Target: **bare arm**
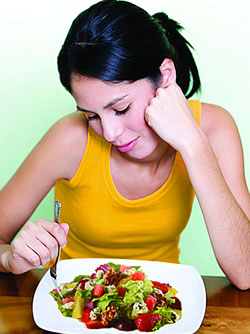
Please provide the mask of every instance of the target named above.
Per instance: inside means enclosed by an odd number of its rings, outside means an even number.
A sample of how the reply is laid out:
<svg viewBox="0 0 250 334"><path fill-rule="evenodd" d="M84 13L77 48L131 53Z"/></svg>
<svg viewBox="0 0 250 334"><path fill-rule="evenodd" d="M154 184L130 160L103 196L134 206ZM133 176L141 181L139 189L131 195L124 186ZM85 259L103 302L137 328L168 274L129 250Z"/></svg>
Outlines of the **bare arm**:
<svg viewBox="0 0 250 334"><path fill-rule="evenodd" d="M68 229L67 225L58 226L57 224L40 219L36 223L26 222L41 201L44 197L54 185L56 180L60 178L71 179L78 168L83 155L87 139L87 131L86 123L81 115L74 113L61 120L52 127L42 139L30 154L7 185L0 191L0 270L21 273L46 262L50 259L55 257L57 245L57 241L62 247L66 242L66 236ZM24 228L12 245L10 246L11 241L18 231L25 224Z"/></svg>
<svg viewBox="0 0 250 334"><path fill-rule="evenodd" d="M215 255L220 266L231 282L241 289L246 289L250 287L250 224L249 220L250 214L250 196L245 182L243 156L241 143L237 128L231 116L223 109L216 106L203 105L201 129L196 123L186 100L178 86L174 84L164 88L160 88L147 109L145 117L149 124L159 135L163 139L181 153L201 208Z"/></svg>
<svg viewBox="0 0 250 334"><path fill-rule="evenodd" d="M221 107L203 104L202 121L202 128L206 135L201 133L191 148L182 153L190 178L195 190L206 224L213 249L219 265L231 281L237 286L242 289L250 288L250 198L245 179L243 155L241 143L237 128L231 116Z"/></svg>

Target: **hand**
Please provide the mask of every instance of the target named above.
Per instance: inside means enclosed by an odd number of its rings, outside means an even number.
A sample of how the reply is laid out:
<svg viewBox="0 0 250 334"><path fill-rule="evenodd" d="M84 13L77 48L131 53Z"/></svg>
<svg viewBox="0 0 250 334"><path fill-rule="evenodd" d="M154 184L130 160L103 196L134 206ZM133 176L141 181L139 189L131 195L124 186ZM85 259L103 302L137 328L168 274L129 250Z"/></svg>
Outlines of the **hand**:
<svg viewBox="0 0 250 334"><path fill-rule="evenodd" d="M6 260L6 269L11 272L16 274L20 274L28 271L41 265L45 265L52 259L56 258L58 251L58 243L62 248L66 245L69 228L68 224L62 224L58 225L57 223L41 219L36 222L27 222L22 230L12 244L11 249Z"/></svg>
<svg viewBox="0 0 250 334"><path fill-rule="evenodd" d="M156 96L151 99L150 103L145 112L145 119L148 124L161 138L175 149L181 152L193 141L193 137L196 132L201 130L195 120L188 103L179 86L175 83L169 85L165 88L159 88L156 92Z"/></svg>

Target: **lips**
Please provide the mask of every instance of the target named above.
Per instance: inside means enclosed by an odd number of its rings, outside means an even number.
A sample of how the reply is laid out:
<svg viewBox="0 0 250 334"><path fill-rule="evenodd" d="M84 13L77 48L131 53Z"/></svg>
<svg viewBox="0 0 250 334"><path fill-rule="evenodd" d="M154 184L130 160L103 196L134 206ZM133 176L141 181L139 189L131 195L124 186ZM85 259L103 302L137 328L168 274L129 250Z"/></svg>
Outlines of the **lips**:
<svg viewBox="0 0 250 334"><path fill-rule="evenodd" d="M117 147L120 152L127 152L133 149L137 143L137 142L139 138L138 136L137 138L124 145L118 146Z"/></svg>

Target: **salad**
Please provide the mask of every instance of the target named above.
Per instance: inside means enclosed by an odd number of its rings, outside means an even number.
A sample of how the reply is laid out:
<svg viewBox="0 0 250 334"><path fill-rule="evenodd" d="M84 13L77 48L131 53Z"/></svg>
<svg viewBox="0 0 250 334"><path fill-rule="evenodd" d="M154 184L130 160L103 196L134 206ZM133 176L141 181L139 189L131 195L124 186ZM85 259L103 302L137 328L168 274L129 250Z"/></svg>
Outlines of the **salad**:
<svg viewBox="0 0 250 334"><path fill-rule="evenodd" d="M62 300L58 294L56 289L50 291L50 295L54 298L63 316L72 317L81 321L90 329L94 329L110 327L114 327L120 330L129 331L136 329L143 331L155 331L165 325L174 323L180 319L182 315L182 309L181 302L175 295L179 292L169 284L151 280L148 279L146 274L142 270L140 266L127 266L109 262L100 266L90 275L80 275L76 277L70 282L64 283L59 286L63 298Z"/></svg>

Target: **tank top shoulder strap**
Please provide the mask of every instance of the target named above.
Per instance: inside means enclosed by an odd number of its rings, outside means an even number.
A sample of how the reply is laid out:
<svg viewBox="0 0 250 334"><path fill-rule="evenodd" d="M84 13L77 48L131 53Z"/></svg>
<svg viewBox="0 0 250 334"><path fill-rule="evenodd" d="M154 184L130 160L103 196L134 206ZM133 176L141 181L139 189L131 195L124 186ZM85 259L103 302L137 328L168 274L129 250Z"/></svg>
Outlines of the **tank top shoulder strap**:
<svg viewBox="0 0 250 334"><path fill-rule="evenodd" d="M191 109L194 117L196 121L199 126L201 125L201 119L202 103L198 100L189 100L188 102Z"/></svg>
<svg viewBox="0 0 250 334"><path fill-rule="evenodd" d="M83 157L81 162L73 178L68 182L73 186L80 186L81 183L84 182L85 178L86 177L95 170L102 164L104 157L108 157L106 156L109 155L111 146L110 144L97 134L96 134L89 124L88 127L88 134L87 143Z"/></svg>

